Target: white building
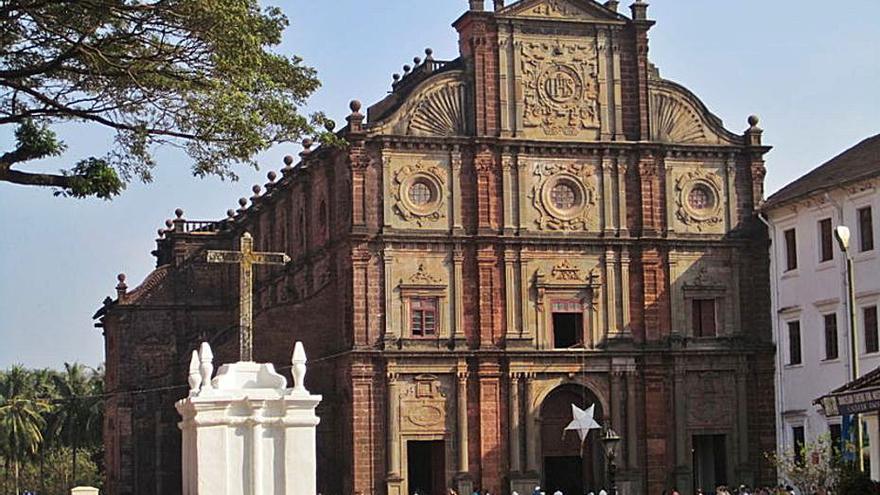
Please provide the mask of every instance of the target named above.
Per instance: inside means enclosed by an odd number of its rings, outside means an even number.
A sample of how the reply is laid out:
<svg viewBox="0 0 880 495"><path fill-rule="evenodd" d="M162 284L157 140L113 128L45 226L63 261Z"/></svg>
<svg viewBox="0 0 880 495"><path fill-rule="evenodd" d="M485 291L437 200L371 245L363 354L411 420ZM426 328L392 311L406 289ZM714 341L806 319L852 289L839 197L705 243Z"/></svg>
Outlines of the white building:
<svg viewBox="0 0 880 495"><path fill-rule="evenodd" d="M778 442L780 449L789 449L801 442L809 442L829 432L833 439L839 438L842 417L826 417L815 400L850 381L850 333L845 258L834 237L833 230L840 225L848 226L853 234L849 250L854 260L856 285L856 324L861 376L880 367L880 339L878 335L877 312L880 305L880 156L880 134L864 141L790 184L769 198L763 209L763 215L770 227L771 243L771 286L775 341L777 345L776 403ZM871 445L871 472L875 480L880 477L880 433L875 412L864 416Z"/></svg>

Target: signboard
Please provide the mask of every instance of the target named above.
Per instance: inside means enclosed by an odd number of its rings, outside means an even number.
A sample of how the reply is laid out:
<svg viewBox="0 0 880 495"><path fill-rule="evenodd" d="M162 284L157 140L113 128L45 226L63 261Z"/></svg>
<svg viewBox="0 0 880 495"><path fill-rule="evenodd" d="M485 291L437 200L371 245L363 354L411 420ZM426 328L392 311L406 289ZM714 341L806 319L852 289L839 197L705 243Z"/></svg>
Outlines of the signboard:
<svg viewBox="0 0 880 495"><path fill-rule="evenodd" d="M831 416L857 414L876 411L880 411L880 388L868 389L870 390L855 391L828 396L824 397L821 402L826 416Z"/></svg>

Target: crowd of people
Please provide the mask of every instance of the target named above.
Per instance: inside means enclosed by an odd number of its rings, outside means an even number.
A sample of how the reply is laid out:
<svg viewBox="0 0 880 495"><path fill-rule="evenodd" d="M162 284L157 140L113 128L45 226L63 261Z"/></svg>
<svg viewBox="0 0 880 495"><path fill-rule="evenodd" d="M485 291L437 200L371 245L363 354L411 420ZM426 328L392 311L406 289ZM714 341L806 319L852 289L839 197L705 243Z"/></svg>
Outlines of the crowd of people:
<svg viewBox="0 0 880 495"><path fill-rule="evenodd" d="M745 485L741 485L737 488L730 488L726 486L720 486L711 491L706 491L702 489L697 489L695 495L798 495L794 488L789 486L763 487L753 489ZM540 486L536 486L530 495L548 495ZM483 490L475 489L471 495L491 495L488 490ZM662 495L680 495L677 489L663 490ZM604 489L596 493L591 491L585 495L611 495ZM459 495L454 489L449 489L448 495ZM550 495L565 495L562 491L557 490ZM517 491L513 491L511 495L519 495ZM423 495L416 491L415 495Z"/></svg>

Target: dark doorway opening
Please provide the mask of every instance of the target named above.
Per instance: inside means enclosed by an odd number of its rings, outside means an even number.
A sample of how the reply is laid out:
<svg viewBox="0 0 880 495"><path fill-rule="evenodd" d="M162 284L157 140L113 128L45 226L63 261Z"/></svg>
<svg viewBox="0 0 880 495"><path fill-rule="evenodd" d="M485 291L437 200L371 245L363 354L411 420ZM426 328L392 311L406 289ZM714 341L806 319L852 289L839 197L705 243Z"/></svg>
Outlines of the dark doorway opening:
<svg viewBox="0 0 880 495"><path fill-rule="evenodd" d="M554 493L559 490L564 494L581 494L585 493L583 481L583 459L579 456L562 456L558 457L544 457L544 469L546 493Z"/></svg>
<svg viewBox="0 0 880 495"><path fill-rule="evenodd" d="M554 348L559 349L564 349L571 348L582 342L583 330L583 313L553 313L553 328Z"/></svg>
<svg viewBox="0 0 880 495"><path fill-rule="evenodd" d="M423 495L441 494L446 492L445 471L445 448L444 441L407 441L408 487L409 495L417 493Z"/></svg>
<svg viewBox="0 0 880 495"><path fill-rule="evenodd" d="M694 492L700 489L707 493L714 491L717 486L727 484L727 466L726 435L695 435L693 439Z"/></svg>

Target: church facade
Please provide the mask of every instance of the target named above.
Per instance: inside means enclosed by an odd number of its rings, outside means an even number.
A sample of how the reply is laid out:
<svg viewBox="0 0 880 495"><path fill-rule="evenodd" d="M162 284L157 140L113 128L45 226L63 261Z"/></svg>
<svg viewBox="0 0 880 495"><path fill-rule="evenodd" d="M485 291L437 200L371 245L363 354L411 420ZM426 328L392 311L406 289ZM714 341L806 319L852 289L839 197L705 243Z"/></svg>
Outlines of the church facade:
<svg viewBox="0 0 880 495"><path fill-rule="evenodd" d="M763 454L774 450L774 357L769 310L767 235L754 213L763 198L764 147L755 117L743 133L729 132L688 89L662 78L648 59L648 5L637 0L623 16L616 1L548 0L495 1L492 9L475 0L454 25L460 37L460 58L436 61L430 51L396 80L391 94L362 113L356 101L340 135L350 143L346 150L306 146L297 165L292 160L223 221L190 221L180 211L158 238L157 269L131 291L123 280L98 314L105 335L108 397L105 434L108 493L165 495L180 492L180 438L173 403L184 395L189 354L201 340L210 341L220 363L237 360L238 269L206 262L208 249L235 249L243 232L252 233L258 250L286 252L293 260L284 267L256 267L254 302L254 357L288 371L293 340L303 340L310 355L309 389L325 398L318 410L319 493L389 495L487 489L491 493L530 493L535 485L574 494L607 488L606 459L595 429L582 446L574 432L562 433L571 418L571 405L595 406L595 419L620 434L617 479L622 494L659 493L676 487L683 495L725 484L776 482Z"/></svg>

